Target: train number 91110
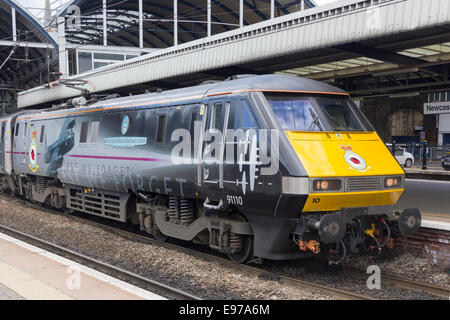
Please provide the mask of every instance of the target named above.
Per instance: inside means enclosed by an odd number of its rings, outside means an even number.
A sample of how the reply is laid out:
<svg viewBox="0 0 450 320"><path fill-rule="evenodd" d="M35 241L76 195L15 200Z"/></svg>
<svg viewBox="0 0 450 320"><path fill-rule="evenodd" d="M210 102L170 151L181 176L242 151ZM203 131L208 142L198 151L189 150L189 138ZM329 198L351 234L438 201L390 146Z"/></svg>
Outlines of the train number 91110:
<svg viewBox="0 0 450 320"><path fill-rule="evenodd" d="M238 205L242 206L243 204L243 198L241 196L237 196L227 195L227 201L229 204Z"/></svg>

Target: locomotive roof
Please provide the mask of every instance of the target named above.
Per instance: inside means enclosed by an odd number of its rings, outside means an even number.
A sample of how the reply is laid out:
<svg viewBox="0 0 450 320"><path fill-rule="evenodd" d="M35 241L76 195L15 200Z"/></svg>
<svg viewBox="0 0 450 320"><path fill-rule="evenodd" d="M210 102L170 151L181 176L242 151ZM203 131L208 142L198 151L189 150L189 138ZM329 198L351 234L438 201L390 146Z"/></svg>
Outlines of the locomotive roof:
<svg viewBox="0 0 450 320"><path fill-rule="evenodd" d="M220 82L173 90L157 93L153 93L117 98L98 102L89 106L55 111L45 110L46 116L61 116L92 111L98 111L152 105L164 105L173 104L177 102L181 104L200 102L203 98L242 92L253 92L264 91L294 93L327 94L348 95L345 91L325 83L301 77L282 75L263 75L259 76L249 76L234 80ZM19 119L43 118L42 111L40 116L28 115Z"/></svg>

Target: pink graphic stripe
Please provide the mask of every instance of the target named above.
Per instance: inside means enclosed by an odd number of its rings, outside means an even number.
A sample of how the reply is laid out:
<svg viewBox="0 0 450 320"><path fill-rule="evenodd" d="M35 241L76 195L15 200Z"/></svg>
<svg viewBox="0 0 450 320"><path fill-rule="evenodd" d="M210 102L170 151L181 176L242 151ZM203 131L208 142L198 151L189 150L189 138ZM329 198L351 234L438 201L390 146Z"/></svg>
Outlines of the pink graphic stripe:
<svg viewBox="0 0 450 320"><path fill-rule="evenodd" d="M113 160L132 161L137 161L156 162L162 161L164 160L152 158L143 158L123 157L118 157L98 156L78 155L68 155L68 157L77 158L97 159L108 160Z"/></svg>

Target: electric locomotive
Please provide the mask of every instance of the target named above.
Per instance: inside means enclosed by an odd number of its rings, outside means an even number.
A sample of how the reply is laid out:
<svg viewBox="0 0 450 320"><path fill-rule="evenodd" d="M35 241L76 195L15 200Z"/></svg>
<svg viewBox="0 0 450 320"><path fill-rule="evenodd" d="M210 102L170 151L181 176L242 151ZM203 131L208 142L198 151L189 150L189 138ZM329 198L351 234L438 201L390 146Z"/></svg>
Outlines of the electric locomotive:
<svg viewBox="0 0 450 320"><path fill-rule="evenodd" d="M418 209L408 209L398 213L394 207L404 190L405 177L404 172L371 125L346 92L330 85L303 78L280 75L238 77L227 81L170 91L96 101L79 99L45 110L9 115L2 118L0 170L2 189L69 212L78 211L136 225L143 231L163 241L170 237L206 245L225 253L234 261L241 263L254 257L276 260L295 259L317 255L327 256L331 263L341 262L346 254L373 250L377 252L393 245L392 227L404 234L417 233L422 218Z"/></svg>

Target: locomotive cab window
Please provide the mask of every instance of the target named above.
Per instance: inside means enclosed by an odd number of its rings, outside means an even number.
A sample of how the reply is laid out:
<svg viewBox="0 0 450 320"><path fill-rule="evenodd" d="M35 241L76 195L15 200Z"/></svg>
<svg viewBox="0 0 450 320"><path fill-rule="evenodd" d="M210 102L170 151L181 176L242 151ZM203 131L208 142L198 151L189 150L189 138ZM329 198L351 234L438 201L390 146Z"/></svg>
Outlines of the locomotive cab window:
<svg viewBox="0 0 450 320"><path fill-rule="evenodd" d="M20 123L18 123L16 124L15 133L16 138L19 134L20 124Z"/></svg>
<svg viewBox="0 0 450 320"><path fill-rule="evenodd" d="M299 131L324 131L324 126L323 122L318 115L311 100L307 98L291 96L269 96L268 99L274 113L278 119L280 125L284 130Z"/></svg>
<svg viewBox="0 0 450 320"><path fill-rule="evenodd" d="M327 97L315 98L318 104L323 111L326 117L330 124L333 131L365 131L365 128L360 120L354 111L353 107L350 103L350 99L335 98Z"/></svg>
<svg viewBox="0 0 450 320"><path fill-rule="evenodd" d="M245 100L241 100L239 106L235 109L234 128L235 129L255 129L258 127L254 117L250 109L250 107L249 103Z"/></svg>
<svg viewBox="0 0 450 320"><path fill-rule="evenodd" d="M266 95L270 106L278 120L280 125L284 130L299 131L349 131L355 132L375 131L372 127L349 97L307 97L299 95Z"/></svg>
<svg viewBox="0 0 450 320"><path fill-rule="evenodd" d="M5 123L2 123L1 127L1 131L0 140L2 142L4 142L5 138L4 140L5 136Z"/></svg>

